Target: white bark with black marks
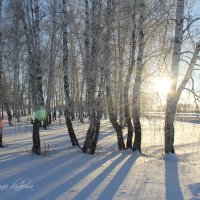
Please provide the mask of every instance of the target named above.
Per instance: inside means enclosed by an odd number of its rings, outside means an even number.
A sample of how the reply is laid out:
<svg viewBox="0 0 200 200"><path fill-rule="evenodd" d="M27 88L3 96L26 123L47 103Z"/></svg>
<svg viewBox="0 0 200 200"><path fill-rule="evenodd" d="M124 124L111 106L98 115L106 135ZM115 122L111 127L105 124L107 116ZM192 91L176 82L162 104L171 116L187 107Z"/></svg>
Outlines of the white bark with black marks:
<svg viewBox="0 0 200 200"><path fill-rule="evenodd" d="M133 151L139 151L141 154L141 141L142 133L140 119L140 105L141 86L143 67L143 63L144 47L145 43L144 42L144 24L145 4L145 0L141 0L140 3L140 15L138 25L139 40L138 42L139 47L137 60L136 73L135 81L133 91L133 120L135 132L135 137L133 145Z"/></svg>
<svg viewBox="0 0 200 200"><path fill-rule="evenodd" d="M40 25L39 6L39 0L34 0L34 24L33 22L34 28L34 42L33 59L34 73L35 77L31 77L35 80L33 82L34 86L34 90L32 93L32 99L34 99L34 103L33 107L35 113L34 113L33 132L33 145L32 149L33 153L35 153L39 155L41 154L40 137L39 130L41 123L42 117L40 116L42 112L44 107L44 103L42 87L42 72L40 60L41 60L40 55L41 54L40 49L40 30L39 23Z"/></svg>
<svg viewBox="0 0 200 200"><path fill-rule="evenodd" d="M134 5L132 17L133 27L131 39L131 51L130 64L129 66L127 75L124 88L124 102L125 122L127 126L128 131L127 138L126 148L132 148L132 143L133 131L134 131L131 119L129 107L129 91L130 83L133 72L135 65L135 61L136 43L136 0L134 0Z"/></svg>
<svg viewBox="0 0 200 200"><path fill-rule="evenodd" d="M177 3L176 14L176 18L175 23L176 21L175 34L173 50L172 61L170 78L171 82L171 87L167 97L166 109L165 126L165 153L174 153L174 126L174 122L176 111L176 107L178 102L177 93L177 85L179 68L179 64L180 60L182 43L183 35L183 27L184 9L184 5L185 1L183 0L178 0Z"/></svg>
<svg viewBox="0 0 200 200"><path fill-rule="evenodd" d="M2 33L0 29L0 147L3 147L3 142L2 137L3 131L2 116L3 100L2 98L3 94L2 95L3 89L2 79L3 73L3 69L2 54ZM0 0L0 26L2 22L2 15L1 17L2 9L2 4L3 0Z"/></svg>
<svg viewBox="0 0 200 200"><path fill-rule="evenodd" d="M74 131L70 116L71 112L71 100L70 96L69 79L69 62L68 57L69 59L68 41L68 26L67 7L67 0L63 0L63 6L62 15L63 13L62 20L62 24L63 42L63 65L64 83L65 102L66 103L65 112L65 117L66 123L71 141L72 145L75 146L79 146L79 144Z"/></svg>
<svg viewBox="0 0 200 200"><path fill-rule="evenodd" d="M14 69L14 82L13 95L14 99L13 104L13 116L19 120L20 115L19 108L20 110L19 103L19 94L20 88L19 77L19 73L20 67L19 60L20 46L19 48L20 42L19 22L19 18L18 13L17 14L15 10L14 15L14 20L13 20L15 28L15 35L13 43L14 43L14 49L15 49L13 53Z"/></svg>
<svg viewBox="0 0 200 200"><path fill-rule="evenodd" d="M54 81L55 64L56 58L56 32L57 28L56 24L57 16L57 0L53 0L52 9L52 26L51 39L50 56L48 72L48 78L47 95L46 103L47 119L47 125L51 124L51 102L53 97Z"/></svg>
<svg viewBox="0 0 200 200"><path fill-rule="evenodd" d="M117 116L115 112L114 111L112 95L111 90L110 70L110 60L111 52L110 48L111 30L112 19L113 15L112 0L107 0L107 4L106 21L106 30L107 28L105 35L105 48L104 52L105 72L106 91L107 102L110 121L114 129L116 130L117 134L118 145L118 149L123 150L125 149L125 145L123 135L122 127L118 124L117 120Z"/></svg>
<svg viewBox="0 0 200 200"><path fill-rule="evenodd" d="M102 0L93 0L92 3L91 18L91 22L90 24L89 5L87 0L85 0L85 15L86 19L85 24L86 27L85 32L85 48L86 54L85 63L85 67L86 85L87 89L86 93L87 97L87 108L90 122L90 126L87 132L86 139L83 146L82 151L85 153L90 152L88 153L94 154L96 149L97 142L99 134L100 126L100 119L97 106L98 105L98 101L95 96L96 92L97 85L98 67L97 67L99 62L98 57L99 50L100 30L100 21L97 19L99 18L101 14L102 4ZM90 32L91 34L91 41L90 38Z"/></svg>

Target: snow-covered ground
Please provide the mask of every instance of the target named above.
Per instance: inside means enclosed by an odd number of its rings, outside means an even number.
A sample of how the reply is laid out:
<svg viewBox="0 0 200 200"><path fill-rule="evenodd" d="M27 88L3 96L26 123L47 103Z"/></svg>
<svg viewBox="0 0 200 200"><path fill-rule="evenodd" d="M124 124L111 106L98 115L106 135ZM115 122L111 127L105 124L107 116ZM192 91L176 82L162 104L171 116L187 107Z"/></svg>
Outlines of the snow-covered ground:
<svg viewBox="0 0 200 200"><path fill-rule="evenodd" d="M41 130L41 143L44 156L31 155L32 138L31 134L32 126L23 122L19 127L16 123L13 127L8 127L7 122L4 122L4 144L6 148L0 149L0 199L5 200L36 200L73 199L77 200L92 199L108 200L112 199L123 200L129 199L133 200L148 199L157 200L166 199L170 200L193 199L200 199L200 124L177 122L176 127L175 149L177 154L173 155L164 156L163 149L164 140L163 133L163 121L158 119L151 121L143 119L143 131L142 144L143 156L130 150L124 151L117 150L116 134L108 120L103 120L101 126L101 131L97 150L95 155L83 154L80 149L71 147L66 125L62 122L61 126L58 121L53 123L48 130ZM81 145L83 144L88 124L82 124L75 121L74 126L77 135Z"/></svg>

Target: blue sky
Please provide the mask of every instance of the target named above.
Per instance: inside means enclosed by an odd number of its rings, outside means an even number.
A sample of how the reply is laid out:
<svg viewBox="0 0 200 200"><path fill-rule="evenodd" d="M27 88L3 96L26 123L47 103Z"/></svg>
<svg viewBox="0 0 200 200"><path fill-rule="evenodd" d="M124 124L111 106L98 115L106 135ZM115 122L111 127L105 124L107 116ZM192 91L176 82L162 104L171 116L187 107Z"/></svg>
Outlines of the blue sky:
<svg viewBox="0 0 200 200"><path fill-rule="evenodd" d="M200 0L196 0L193 7L193 12L197 13L195 14L200 14ZM188 0L188 2L190 1L192 0Z"/></svg>

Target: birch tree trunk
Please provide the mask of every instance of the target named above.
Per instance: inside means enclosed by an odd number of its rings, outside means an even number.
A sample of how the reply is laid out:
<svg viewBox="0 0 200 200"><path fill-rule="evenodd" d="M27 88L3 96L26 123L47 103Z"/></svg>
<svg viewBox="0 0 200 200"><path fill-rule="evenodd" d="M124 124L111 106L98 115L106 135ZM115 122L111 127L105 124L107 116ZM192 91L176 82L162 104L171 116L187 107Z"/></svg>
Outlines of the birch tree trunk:
<svg viewBox="0 0 200 200"><path fill-rule="evenodd" d="M2 97L3 101L2 104L3 102L3 107L4 107L8 117L8 121L9 125L10 126L14 125L12 123L12 116L10 103L8 95L6 91L5 90L6 87L7 89L5 79L3 82L2 80L2 84L4 95ZM3 78L2 79L3 81Z"/></svg>
<svg viewBox="0 0 200 200"><path fill-rule="evenodd" d="M165 126L165 134L169 134L170 135L165 135L165 142L166 140L165 147L165 152L168 153L175 153L174 146L173 147L174 139L174 134L175 132L173 123L174 123L175 116L176 112L177 105L181 95L192 74L192 72L196 63L197 62L200 50L200 41L196 46L195 50L189 65L185 75L182 80L177 90L176 91L176 96L172 99L166 99L170 102L167 103L170 104L170 109L167 113L166 111ZM166 108L169 109L169 107Z"/></svg>
<svg viewBox="0 0 200 200"><path fill-rule="evenodd" d="M128 71L124 88L124 103L125 109L124 107L125 117L125 122L127 125L128 132L127 137L126 149L127 148L132 148L132 144L133 132L134 131L131 119L129 107L129 91L130 83L133 72L135 65L135 61L136 37L136 12L135 14L136 8L136 0L134 0L133 17L132 15L133 21L133 26L131 42L132 42L131 51L131 59Z"/></svg>
<svg viewBox="0 0 200 200"><path fill-rule="evenodd" d="M90 51L90 30L89 9L89 5L87 0L85 0L85 12L86 20L85 41L85 51L86 49L85 68L86 82L87 90L87 105L90 123L90 124L82 150L85 153L89 151L89 153L94 154L96 149L97 142L99 134L100 126L100 117L98 116L98 112L96 107L97 105L97 101L95 97L96 90L97 86L97 73L99 45L100 30L98 18L101 14L101 10L102 2L101 0L93 0L92 3L92 12L91 16L92 20L91 27L91 39L92 43L91 48L91 54Z"/></svg>
<svg viewBox="0 0 200 200"><path fill-rule="evenodd" d="M13 54L14 57L13 62L14 60L13 66L14 64L14 79L13 98L14 96L13 103L13 117L18 118L19 118L19 90L20 92L19 83L19 67L20 69L19 60L19 51L20 53L19 45L20 41L19 34L19 19L17 15L17 14L13 17L15 17L14 21L15 27L15 32L14 45L14 49L15 49Z"/></svg>
<svg viewBox="0 0 200 200"><path fill-rule="evenodd" d="M3 125L2 123L3 115L2 111L3 107L3 98L2 100L3 92L2 94L3 89L2 80L3 70L2 55L2 30L0 30L0 148L3 147L2 135L3 133ZM2 9L2 1L4 0L0 0L0 24L2 28L2 15L1 17Z"/></svg>
<svg viewBox="0 0 200 200"><path fill-rule="evenodd" d="M79 118L80 122L84 123L83 117L84 113L83 107L84 108L82 101L83 103L83 91L85 83L85 77L84 73L82 79L81 84L81 88L79 102Z"/></svg>
<svg viewBox="0 0 200 200"><path fill-rule="evenodd" d="M136 73L135 81L133 91L133 120L135 132L135 137L133 145L133 151L139 151L141 154L141 139L142 135L141 131L140 114L140 101L141 83L143 67L143 63L144 45L144 21L145 1L146 0L141 0L140 3L140 14L138 26L139 38L139 47L137 60Z"/></svg>
<svg viewBox="0 0 200 200"><path fill-rule="evenodd" d="M124 49L123 45L121 41L122 39L120 38L122 38L120 23L120 17L119 15L118 24L118 48L119 64L119 85L118 89L119 99L119 104L120 112L119 123L123 130L124 126L124 107L123 90L123 73L122 75L123 71L124 59L123 60Z"/></svg>
<svg viewBox="0 0 200 200"><path fill-rule="evenodd" d="M40 35L39 20L39 0L35 0L34 3L34 17L35 15L34 24L34 44L35 44L33 52L34 52L33 56L34 69L34 73L35 77L31 77L35 80L33 80L33 84L34 91L33 89L32 95L34 112L33 133L33 143L32 152L38 155L40 155L41 154L40 137L39 131L44 110L44 103L42 87L42 73L40 59L40 38L39 33Z"/></svg>
<svg viewBox="0 0 200 200"><path fill-rule="evenodd" d="M78 84L75 83L78 83L74 80L76 80L76 74L77 70L76 61L76 56L72 34L69 35L69 36L70 50L71 56L70 54L71 60L71 71L70 69L71 73L70 74L71 78L71 82L70 86L71 90L71 116L72 122L75 118L75 114L76 100L75 101L76 93L76 89L75 85L77 85L78 88Z"/></svg>
<svg viewBox="0 0 200 200"><path fill-rule="evenodd" d="M166 109L165 124L165 153L175 153L174 148L174 122L176 111L176 106L178 102L177 93L176 91L178 78L179 65L181 53L181 49L183 36L183 23L184 9L184 5L185 1L183 0L178 0L177 2L176 15L176 19L175 36L173 50L172 61L170 78L171 82L171 87L167 97Z"/></svg>
<svg viewBox="0 0 200 200"><path fill-rule="evenodd" d="M56 20L57 4L57 0L53 0L52 11L52 28L51 39L50 56L49 66L48 73L48 78L47 95L46 103L47 117L47 125L51 124L51 103L53 95L54 81L55 62L56 58L55 54L56 46Z"/></svg>
<svg viewBox="0 0 200 200"><path fill-rule="evenodd" d="M112 12L112 0L107 0L107 4L106 21L106 29L107 27L105 38L105 48L104 52L105 72L106 92L107 99L108 109L110 120L111 123L114 129L116 130L117 134L118 145L118 149L123 150L125 149L125 143L124 143L122 127L118 124L117 120L117 116L114 112L113 101L111 91L110 68L109 70L110 58L110 46L111 30Z"/></svg>
<svg viewBox="0 0 200 200"><path fill-rule="evenodd" d="M34 29L30 26L33 26L34 20L32 4L31 6L32 16L32 21L29 13L28 15L25 11L25 6L19 0L18 4L20 16L20 18L23 24L23 27L26 40L26 44L28 53L28 66L29 84L28 89L29 87L28 94L28 114L31 115L31 108L32 110L36 109L37 99L36 93L37 95L35 79L36 77L35 70L35 66L34 62L35 58L35 45L33 37L34 37L33 30ZM31 116L31 122L33 125L33 119ZM27 17L27 21L26 19Z"/></svg>
<svg viewBox="0 0 200 200"><path fill-rule="evenodd" d="M68 50L68 27L67 8L67 4L66 6L67 0L63 0L63 10L62 12L63 16L62 20L63 42L63 64L64 82L64 89L66 106L65 111L65 117L66 123L71 141L72 145L75 146L79 146L79 144L74 131L70 116L71 112L71 104L69 82L69 71L68 67L69 63L68 58L69 55Z"/></svg>
<svg viewBox="0 0 200 200"><path fill-rule="evenodd" d="M79 93L78 106L79 118L80 122L84 123L83 116L84 116L84 112L83 97L84 90L85 80L86 79L85 76L85 70L83 67L83 72L82 72L83 74L81 80L80 87L80 91L77 93ZM84 67L85 65L85 57L83 53L83 49L79 36L78 39L78 44L80 51L81 56L83 64Z"/></svg>

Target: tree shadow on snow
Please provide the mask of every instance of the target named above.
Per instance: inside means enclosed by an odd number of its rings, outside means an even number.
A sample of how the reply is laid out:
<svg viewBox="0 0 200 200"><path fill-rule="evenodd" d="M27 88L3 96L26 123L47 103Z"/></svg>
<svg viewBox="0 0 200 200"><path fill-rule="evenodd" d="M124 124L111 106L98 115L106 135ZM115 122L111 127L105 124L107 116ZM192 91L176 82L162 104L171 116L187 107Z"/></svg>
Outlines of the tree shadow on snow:
<svg viewBox="0 0 200 200"><path fill-rule="evenodd" d="M36 195L38 199L48 199L50 196L53 200L67 193L78 192L73 199L88 199L89 195L93 192L95 188L97 188L119 163L120 164L127 155L120 155L116 152L113 152L100 159L92 158L96 162L92 162L92 165L87 166L87 162L91 159L90 155L83 156L81 161L80 157L78 162L74 163L66 170L68 168L63 168L61 173L59 168L59 173L55 173L55 175L51 173L42 180L36 182L38 183L36 184L43 185L48 181L48 185L52 185L52 189L50 191L46 192ZM136 158L130 156L124 164L114 176L111 181L107 188L103 191L101 195L101 200L106 194L106 197L109 190L109 198L105 199L112 199L112 197L120 186L123 181L127 175L129 171L136 159ZM78 184L88 177L92 178L90 182L86 181L86 185L80 192L77 184ZM78 169L78 173L73 174L74 169ZM96 170L100 170L100 175L96 174ZM91 177L92 172L94 175L94 177ZM105 163L109 163L108 167ZM111 191L110 187L112 188L112 193ZM105 167L105 169L101 168Z"/></svg>
<svg viewBox="0 0 200 200"><path fill-rule="evenodd" d="M95 159L95 157L91 157L91 155L87 155L83 156L81 152L77 155L76 151L72 156L72 153L53 159L53 162L47 162L43 164L37 169L38 173L33 171L33 174L37 174L37 177L34 177L35 181L34 182L34 190L38 192L32 194L28 193L22 196L26 199L29 199L30 195L32 199L49 199L51 196L51 199L57 199L61 195L67 191L73 190L74 185L78 183L85 177L101 166L105 162L113 155L113 157L115 153L111 153L109 157L107 156L97 160L97 161L92 163L95 163L88 167L87 164L89 160ZM40 171L44 172L41 176ZM49 190L48 191L47 187L52 189ZM45 168L49 170L44 171ZM51 166L48 167L49 163Z"/></svg>
<svg viewBox="0 0 200 200"><path fill-rule="evenodd" d="M180 185L179 179L178 166L178 159L175 155L169 154L171 155L166 155L164 159L165 163L165 177L166 195L166 200L170 200L174 199L179 200L184 200L182 192Z"/></svg>
<svg viewBox="0 0 200 200"><path fill-rule="evenodd" d="M191 199L191 200L195 200L200 199L200 182L197 183L188 185L189 188L193 196Z"/></svg>
<svg viewBox="0 0 200 200"><path fill-rule="evenodd" d="M121 155L111 162L111 164L105 167L99 175L98 175L76 195L74 199L78 200L79 199L88 199L92 192L94 192L98 186L102 185L101 184L106 185L105 189L100 193L98 199L113 199L113 198L127 176L129 172L133 166L138 157L137 155L129 155L129 158L127 158L127 154L121 154ZM122 163L126 158L126 160L118 170L116 173L114 172L120 163ZM109 177L110 175L111 179L109 183L104 180L108 177Z"/></svg>

